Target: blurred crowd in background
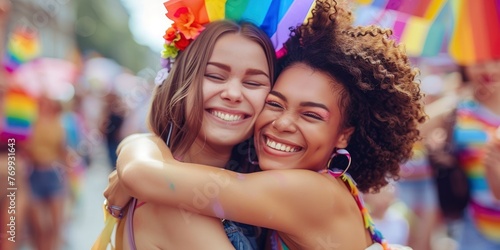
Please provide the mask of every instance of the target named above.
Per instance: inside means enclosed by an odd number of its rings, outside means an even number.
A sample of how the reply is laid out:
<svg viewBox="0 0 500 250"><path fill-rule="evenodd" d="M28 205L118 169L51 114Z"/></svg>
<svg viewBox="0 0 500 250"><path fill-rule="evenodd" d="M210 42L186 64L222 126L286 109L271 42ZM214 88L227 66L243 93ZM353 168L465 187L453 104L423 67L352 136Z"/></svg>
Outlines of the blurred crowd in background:
<svg viewBox="0 0 500 250"><path fill-rule="evenodd" d="M146 119L150 97L155 85L154 80L159 67L159 52L136 42L128 26L130 16L120 0L99 1L95 0L0 0L0 149L2 153L0 173L0 249L48 249L56 243L63 249L84 249L76 246L90 246L99 232L92 232L85 242L67 243L63 233L81 202L83 184L92 186L92 181L81 182L92 168L106 169L102 173L106 175L111 172L116 161L115 149L124 137L133 133L147 132ZM420 68L421 89L426 93L426 102L430 119L451 111L468 95L490 110L491 127L500 126L500 74L499 1L491 1L492 6L476 4L476 13L490 18L482 24L473 18L453 18L452 5L466 1L441 0L425 1L354 1L359 24L377 24L394 30L394 34L405 44L414 64ZM378 194L366 194L366 200L377 225L391 243L408 245L416 249L456 249L464 223L461 216L449 216L441 211L435 186L436 172L429 164L426 141L415 145L414 159L402 165L400 182L390 184ZM15 148L15 229L15 245L10 241L9 226L12 214L8 213L10 204L7 161L10 161L9 148ZM102 217L101 204L92 204L96 209L92 217ZM95 155L105 155L106 161L96 161ZM392 2L392 6L381 8L381 2ZM459 25L464 26L462 33L454 32ZM435 130L429 129L428 135L437 136ZM15 139L15 145L8 145L8 139ZM102 197L102 192L87 195ZM499 200L488 203L500 206ZM493 37L482 38L487 33Z"/></svg>

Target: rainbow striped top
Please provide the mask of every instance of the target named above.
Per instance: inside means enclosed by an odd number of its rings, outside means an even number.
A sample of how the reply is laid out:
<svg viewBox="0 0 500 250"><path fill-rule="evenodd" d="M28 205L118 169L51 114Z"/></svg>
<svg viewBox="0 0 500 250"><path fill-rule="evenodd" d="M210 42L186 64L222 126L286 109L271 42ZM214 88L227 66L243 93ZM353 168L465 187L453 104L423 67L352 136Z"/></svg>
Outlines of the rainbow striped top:
<svg viewBox="0 0 500 250"><path fill-rule="evenodd" d="M460 166L465 169L470 184L471 200L469 211L479 231L486 237L492 240L500 241L500 201L495 199L490 190L485 175L485 169L482 163L482 158L484 154L484 146L488 139L488 132L494 132L497 127L500 126L500 115L494 113L485 107L472 100L465 100L458 104L456 124L453 132L456 151Z"/></svg>

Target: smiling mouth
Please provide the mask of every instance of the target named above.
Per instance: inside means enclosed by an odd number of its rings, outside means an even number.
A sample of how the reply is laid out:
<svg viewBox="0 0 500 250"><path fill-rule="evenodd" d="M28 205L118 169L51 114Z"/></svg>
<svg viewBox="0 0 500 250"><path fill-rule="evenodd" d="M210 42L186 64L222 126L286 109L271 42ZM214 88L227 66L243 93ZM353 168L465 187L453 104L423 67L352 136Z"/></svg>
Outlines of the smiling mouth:
<svg viewBox="0 0 500 250"><path fill-rule="evenodd" d="M216 117L224 121L231 122L243 120L245 117L245 115L241 114L232 114L214 110L210 110L209 112Z"/></svg>
<svg viewBox="0 0 500 250"><path fill-rule="evenodd" d="M265 138L266 142L266 145L271 148L279 151L286 152L296 152L301 150L303 148L296 146L290 145L278 142L275 141L267 137Z"/></svg>

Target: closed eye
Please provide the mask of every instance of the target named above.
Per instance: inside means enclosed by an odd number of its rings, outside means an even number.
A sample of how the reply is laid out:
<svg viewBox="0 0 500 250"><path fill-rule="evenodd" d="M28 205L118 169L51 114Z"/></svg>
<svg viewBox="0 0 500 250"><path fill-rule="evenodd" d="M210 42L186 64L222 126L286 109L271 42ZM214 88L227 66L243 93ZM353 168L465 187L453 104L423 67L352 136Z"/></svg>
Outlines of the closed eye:
<svg viewBox="0 0 500 250"><path fill-rule="evenodd" d="M308 112L303 114L306 116L314 119L323 121L324 119L323 117L315 113Z"/></svg>
<svg viewBox="0 0 500 250"><path fill-rule="evenodd" d="M265 85L257 82L244 82L244 84L252 87L257 87Z"/></svg>
<svg viewBox="0 0 500 250"><path fill-rule="evenodd" d="M205 77L213 80L219 81L223 81L225 79L222 76L210 74L205 74Z"/></svg>
<svg viewBox="0 0 500 250"><path fill-rule="evenodd" d="M283 106L277 102L273 101L268 101L265 103L268 107L269 106L273 108L281 108L282 110Z"/></svg>

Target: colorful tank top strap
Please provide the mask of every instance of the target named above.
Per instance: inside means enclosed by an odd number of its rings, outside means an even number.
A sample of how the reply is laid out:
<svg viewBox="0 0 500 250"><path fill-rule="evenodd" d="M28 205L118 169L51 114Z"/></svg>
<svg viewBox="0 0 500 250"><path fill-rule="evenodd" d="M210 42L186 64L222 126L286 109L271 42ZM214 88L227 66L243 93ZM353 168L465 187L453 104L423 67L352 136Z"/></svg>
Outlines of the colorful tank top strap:
<svg viewBox="0 0 500 250"><path fill-rule="evenodd" d="M365 227L369 232L373 241L381 244L385 250L389 249L388 244L381 234L375 227L373 220L360 195L355 182L352 178L348 173L338 173L331 170L325 170L321 172L326 172L335 178L339 178L343 181L350 191L355 200L357 205L361 212L363 217Z"/></svg>
<svg viewBox="0 0 500 250"><path fill-rule="evenodd" d="M129 206L127 217L126 226L126 230L128 234L128 238L129 248L132 250L136 250L135 240L134 236L133 221L133 217L135 209L137 205L137 199L133 198L132 201Z"/></svg>
<svg viewBox="0 0 500 250"><path fill-rule="evenodd" d="M289 250L289 249L279 236L277 232L273 230L271 234L270 240L271 244L271 250Z"/></svg>

